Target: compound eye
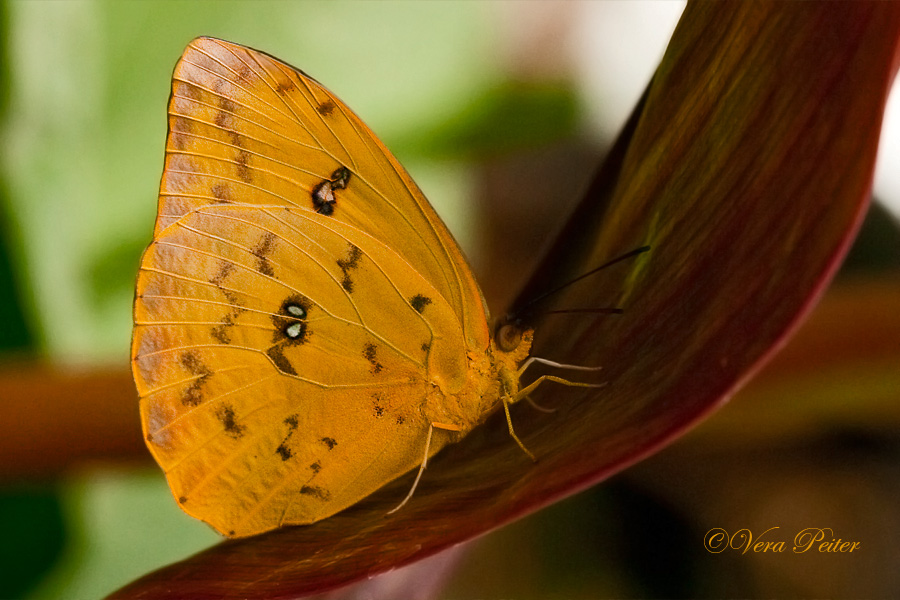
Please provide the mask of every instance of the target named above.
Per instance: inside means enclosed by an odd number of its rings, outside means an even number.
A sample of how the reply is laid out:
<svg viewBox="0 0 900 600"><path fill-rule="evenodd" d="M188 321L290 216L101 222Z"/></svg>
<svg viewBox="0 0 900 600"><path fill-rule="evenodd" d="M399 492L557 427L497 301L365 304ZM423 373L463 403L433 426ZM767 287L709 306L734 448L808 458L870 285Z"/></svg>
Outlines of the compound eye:
<svg viewBox="0 0 900 600"><path fill-rule="evenodd" d="M520 345L523 335L522 329L514 324L508 323L499 327L495 335L495 342L498 348L505 352L512 352Z"/></svg>

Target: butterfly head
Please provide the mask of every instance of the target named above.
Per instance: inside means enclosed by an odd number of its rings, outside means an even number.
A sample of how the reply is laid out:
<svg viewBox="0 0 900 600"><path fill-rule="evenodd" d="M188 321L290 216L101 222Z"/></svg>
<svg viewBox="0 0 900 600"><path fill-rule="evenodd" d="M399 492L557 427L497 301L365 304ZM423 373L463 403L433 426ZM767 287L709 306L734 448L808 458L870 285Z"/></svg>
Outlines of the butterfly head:
<svg viewBox="0 0 900 600"><path fill-rule="evenodd" d="M502 319L495 327L492 346L495 355L500 355L502 361L512 366L514 367L527 357L530 351L533 337L533 329L525 326L519 320Z"/></svg>

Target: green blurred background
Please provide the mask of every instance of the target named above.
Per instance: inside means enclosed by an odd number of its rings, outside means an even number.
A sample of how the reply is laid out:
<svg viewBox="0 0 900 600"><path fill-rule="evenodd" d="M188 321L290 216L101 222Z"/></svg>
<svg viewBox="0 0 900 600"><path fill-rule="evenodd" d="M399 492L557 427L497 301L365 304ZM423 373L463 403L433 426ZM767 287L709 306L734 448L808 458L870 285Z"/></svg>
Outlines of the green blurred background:
<svg viewBox="0 0 900 600"><path fill-rule="evenodd" d="M619 121L604 110L617 100L583 73L611 62L635 99L660 56L681 4L649 5L641 19L661 14L649 34L623 27L617 3L417 2L126 2L84 1L0 3L2 156L0 176L0 343L8 359L36 356L59 363L128 366L133 285L140 253L151 237L165 141L167 104L172 69L186 44L199 34L219 37L260 49L303 69L338 94L377 132L412 174L466 250L494 308L510 296L551 226L589 177ZM446 598L546 598L840 595L851 586L857 565L816 563L796 571L736 556L714 557L703 550L702 537L709 525L788 525L790 517L766 506L830 505L828 486L849 489L834 469L862 474L862 501L844 500L838 515L873 511L847 527L856 537L900 531L881 501L897 492L900 440L864 416L849 429L826 420L798 439L789 431L775 440L726 424L694 443L689 439L597 489L566 501L479 542L451 576ZM179 511L160 472L149 462L136 466L111 463L75 467L60 478L17 478L0 486L0 597L89 598L101 597L143 574L219 541L217 534ZM853 255L849 272L896 282L900 251L895 220L876 208ZM783 398L756 411L776 422L807 414ZM885 568L866 593L854 595L890 597L900 584ZM895 564L900 548L889 543L870 554L866 568ZM603 45L618 36L647 37L644 53ZM612 26L608 32L583 33L587 14ZM837 572L845 578L823 589L822 572ZM771 490L741 488L750 480L771 484ZM757 501L751 506L734 501L741 493ZM867 492L874 480L889 482L884 489ZM878 402L897 394L892 390L875 395Z"/></svg>

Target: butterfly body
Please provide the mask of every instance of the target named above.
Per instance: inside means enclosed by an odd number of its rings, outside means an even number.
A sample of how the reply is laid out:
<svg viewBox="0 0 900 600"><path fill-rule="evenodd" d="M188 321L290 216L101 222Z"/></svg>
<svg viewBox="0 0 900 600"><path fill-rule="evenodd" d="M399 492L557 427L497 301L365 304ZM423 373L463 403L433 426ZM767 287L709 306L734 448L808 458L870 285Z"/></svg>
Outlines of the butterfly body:
<svg viewBox="0 0 900 600"><path fill-rule="evenodd" d="M175 71L169 109L169 136L154 240L143 255L135 299L132 359L146 441L183 509L230 536L250 535L284 525L313 523L349 506L422 463L427 435L429 456L461 438L505 403L518 400L518 367L530 350L530 332L519 343L501 348L492 340L482 294L453 238L405 171L370 131L339 99L301 72L261 52L219 40L200 38L190 44Z"/></svg>

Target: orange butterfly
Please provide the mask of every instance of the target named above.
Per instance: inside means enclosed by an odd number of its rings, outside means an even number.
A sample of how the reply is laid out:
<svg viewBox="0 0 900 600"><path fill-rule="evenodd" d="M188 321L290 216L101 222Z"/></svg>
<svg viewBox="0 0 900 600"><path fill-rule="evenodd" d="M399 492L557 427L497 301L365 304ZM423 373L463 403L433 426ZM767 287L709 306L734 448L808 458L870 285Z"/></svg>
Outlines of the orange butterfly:
<svg viewBox="0 0 900 600"><path fill-rule="evenodd" d="M518 381L531 345L531 331L508 326L493 340L483 297L456 242L405 170L357 116L329 91L303 73L264 53L220 40L201 37L190 44L175 69L169 109L169 131L154 239L143 255L135 299L132 359L145 438L182 509L229 536L247 536L288 524L309 524L345 509L416 466L423 470L429 456L464 436L500 407L519 401L547 376L520 390Z"/></svg>

